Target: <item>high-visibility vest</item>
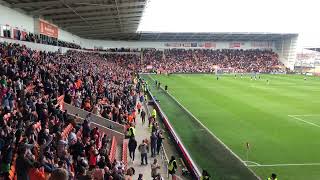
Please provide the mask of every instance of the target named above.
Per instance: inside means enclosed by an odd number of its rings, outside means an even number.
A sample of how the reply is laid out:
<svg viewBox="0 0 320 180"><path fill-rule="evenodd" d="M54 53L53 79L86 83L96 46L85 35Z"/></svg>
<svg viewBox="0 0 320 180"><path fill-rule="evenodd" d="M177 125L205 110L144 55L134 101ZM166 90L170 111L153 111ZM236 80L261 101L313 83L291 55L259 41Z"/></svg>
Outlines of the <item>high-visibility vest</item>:
<svg viewBox="0 0 320 180"><path fill-rule="evenodd" d="M200 180L208 180L209 178L209 176L202 176L201 175Z"/></svg>
<svg viewBox="0 0 320 180"><path fill-rule="evenodd" d="M269 176L268 180L272 180ZM277 178L273 179L276 180L277 180Z"/></svg>
<svg viewBox="0 0 320 180"><path fill-rule="evenodd" d="M135 134L135 128L134 127L130 127L128 132L128 136L131 136L129 137L134 136L135 136L136 132Z"/></svg>
<svg viewBox="0 0 320 180"><path fill-rule="evenodd" d="M176 160L173 160L173 161L169 163L168 168L169 171L171 171L175 170L174 163L176 163Z"/></svg>
<svg viewBox="0 0 320 180"><path fill-rule="evenodd" d="M152 114L153 117L156 118L157 113L155 109L153 109Z"/></svg>

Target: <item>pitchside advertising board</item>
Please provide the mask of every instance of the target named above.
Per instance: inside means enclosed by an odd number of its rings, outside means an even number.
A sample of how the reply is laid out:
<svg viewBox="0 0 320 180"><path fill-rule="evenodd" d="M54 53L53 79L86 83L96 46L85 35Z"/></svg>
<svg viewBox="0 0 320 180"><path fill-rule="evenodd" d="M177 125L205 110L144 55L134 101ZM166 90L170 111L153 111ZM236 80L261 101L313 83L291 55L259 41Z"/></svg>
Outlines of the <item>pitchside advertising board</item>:
<svg viewBox="0 0 320 180"><path fill-rule="evenodd" d="M249 42L170 42L164 43L164 46L170 48L196 48L215 49L273 49L274 45L275 44L271 41L251 41Z"/></svg>

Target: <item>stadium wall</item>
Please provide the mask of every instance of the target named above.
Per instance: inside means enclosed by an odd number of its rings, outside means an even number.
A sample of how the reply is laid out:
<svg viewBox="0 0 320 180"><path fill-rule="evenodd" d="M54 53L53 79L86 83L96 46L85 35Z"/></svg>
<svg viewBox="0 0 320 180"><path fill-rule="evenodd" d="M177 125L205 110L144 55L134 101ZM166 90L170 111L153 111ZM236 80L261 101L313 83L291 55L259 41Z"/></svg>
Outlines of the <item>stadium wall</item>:
<svg viewBox="0 0 320 180"><path fill-rule="evenodd" d="M1 0L0 1L0 13L1 11L0 20L0 32L1 32L0 36L3 36L2 31L4 27L4 26L9 25L11 29L12 28L13 28L33 33L37 33L37 23L35 23L36 19L40 18L38 17L32 17L14 9L12 9L2 4L1 5ZM78 36L68 32L60 28L58 30L58 39L63 41L72 42L77 44L82 45L83 39ZM13 36L11 33L11 37Z"/></svg>
<svg viewBox="0 0 320 180"><path fill-rule="evenodd" d="M29 32L34 32L34 20L33 18L22 13L16 10L11 9L5 6L0 4L0 10L1 14L0 16L1 34L3 26L8 25L9 25L14 28L19 28L17 29L25 30Z"/></svg>

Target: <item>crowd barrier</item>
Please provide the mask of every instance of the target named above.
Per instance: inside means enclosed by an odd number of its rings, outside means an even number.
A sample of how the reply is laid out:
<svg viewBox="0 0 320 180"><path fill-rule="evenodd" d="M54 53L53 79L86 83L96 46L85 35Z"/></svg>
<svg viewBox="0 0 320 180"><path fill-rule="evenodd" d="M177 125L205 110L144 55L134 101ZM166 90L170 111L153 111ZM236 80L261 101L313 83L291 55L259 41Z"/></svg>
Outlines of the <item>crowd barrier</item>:
<svg viewBox="0 0 320 180"><path fill-rule="evenodd" d="M90 128L93 128L98 127L100 131L107 135L109 137L115 137L118 142L122 142L125 138L125 134L121 133L109 128L102 125L98 123L91 121L90 126ZM77 133L77 138L82 138L82 126L81 128ZM84 118L78 116L78 121L75 123L83 123ZM69 113L68 111L68 114L75 117L75 114Z"/></svg>
<svg viewBox="0 0 320 180"><path fill-rule="evenodd" d="M163 171L166 172L166 176L169 177L168 169L168 165L169 161L168 157L163 144L161 146L160 155L160 159L162 159L162 161ZM147 117L150 117L151 115L150 110L149 112L148 103L147 105L146 101L144 101L143 106L145 107L146 111Z"/></svg>
<svg viewBox="0 0 320 180"><path fill-rule="evenodd" d="M179 149L182 154L182 156L184 159L186 163L186 164L194 177L199 180L200 180L201 174L201 173L196 164L192 159L185 147L182 143L178 136L174 130L167 117L160 107L160 106L154 98L154 97L149 89L147 91L148 93L155 105L155 109L157 110L160 117L164 123L169 132L173 138Z"/></svg>
<svg viewBox="0 0 320 180"><path fill-rule="evenodd" d="M92 122L96 123L105 127L121 133L124 133L125 128L124 127L124 126L120 124L102 117L96 115L91 113L91 118ZM63 110L67 110L68 113L76 115L74 114L76 114L80 117L84 119L86 118L86 117L90 112L84 110L76 107L72 105L68 104L64 102L63 105Z"/></svg>

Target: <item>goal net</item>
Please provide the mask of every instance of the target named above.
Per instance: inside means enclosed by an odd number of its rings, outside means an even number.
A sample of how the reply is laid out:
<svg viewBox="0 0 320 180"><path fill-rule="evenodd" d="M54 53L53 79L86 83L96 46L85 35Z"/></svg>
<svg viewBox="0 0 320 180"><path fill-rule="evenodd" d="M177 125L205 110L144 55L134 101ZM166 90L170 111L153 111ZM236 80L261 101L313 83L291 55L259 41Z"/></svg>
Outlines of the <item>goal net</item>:
<svg viewBox="0 0 320 180"><path fill-rule="evenodd" d="M230 74L234 74L235 73L235 69L230 67L228 68L222 68L216 67L215 70L215 74L218 75Z"/></svg>

